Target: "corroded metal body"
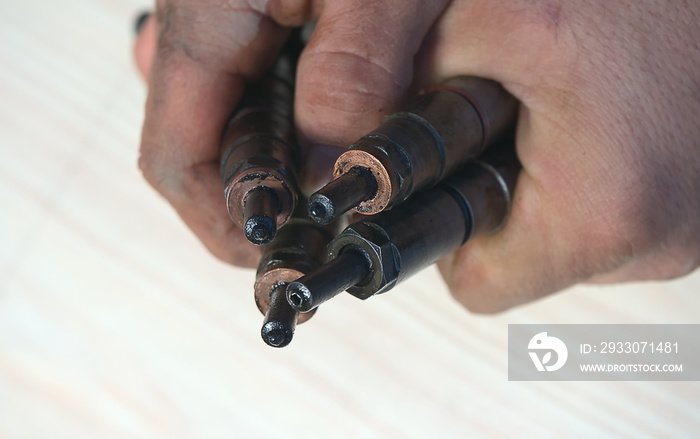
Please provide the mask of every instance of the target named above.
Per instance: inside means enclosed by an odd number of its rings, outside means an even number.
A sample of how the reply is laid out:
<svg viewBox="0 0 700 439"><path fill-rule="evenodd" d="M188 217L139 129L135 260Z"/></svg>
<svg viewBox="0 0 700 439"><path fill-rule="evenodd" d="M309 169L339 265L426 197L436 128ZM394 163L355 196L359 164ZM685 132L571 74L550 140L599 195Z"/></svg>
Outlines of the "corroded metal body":
<svg viewBox="0 0 700 439"><path fill-rule="evenodd" d="M517 109L517 101L496 82L474 77L463 76L450 79L440 86L430 90L405 111L389 115L377 130L361 138L339 157L335 164L334 171L335 178L347 181L351 172L357 173L358 168L367 171L360 177L367 183L351 193L333 194L333 182L310 197L310 214L315 220L324 223L343 213L344 206L360 200L353 208L359 213L374 214L403 202L415 192L435 185L478 156L513 125ZM314 215L314 209L327 215Z"/></svg>
<svg viewBox="0 0 700 439"><path fill-rule="evenodd" d="M474 236L494 233L503 227L510 211L512 194L520 167L511 146L504 152L500 147L488 157L473 162L437 186L417 194L409 200L393 209L350 225L329 245L329 263L293 282L287 288L287 298L291 305L301 311L308 311L344 290L362 299L390 290L397 284L452 252Z"/></svg>
<svg viewBox="0 0 700 439"><path fill-rule="evenodd" d="M294 133L293 108L296 62L303 45L295 32L278 58L272 69L257 82L247 87L241 102L228 123L222 141L221 178L225 186L224 193L229 214L234 222L243 230L250 241L256 244L264 244L273 239L277 229L288 221L297 203L297 175L300 165L300 153Z"/></svg>

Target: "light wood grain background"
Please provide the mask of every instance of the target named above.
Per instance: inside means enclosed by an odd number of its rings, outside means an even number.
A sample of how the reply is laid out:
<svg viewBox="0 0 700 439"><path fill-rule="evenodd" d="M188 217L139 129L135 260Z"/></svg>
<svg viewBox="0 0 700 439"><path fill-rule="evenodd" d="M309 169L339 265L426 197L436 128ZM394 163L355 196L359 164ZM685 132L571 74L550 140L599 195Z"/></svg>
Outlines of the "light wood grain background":
<svg viewBox="0 0 700 439"><path fill-rule="evenodd" d="M434 269L428 270L387 295L364 302L345 295L324 306L310 322L299 327L292 345L282 350L268 348L259 337L261 318L252 299L253 272L227 266L210 257L166 204L143 180L135 166L145 90L135 73L130 56L132 18L150 3L138 0L0 1L0 354L0 438L386 438L553 437L697 437L700 431L700 382L507 382L507 324L514 323L700 323L700 273L671 283L651 283L604 288L580 287L497 316L472 315L453 302Z"/></svg>

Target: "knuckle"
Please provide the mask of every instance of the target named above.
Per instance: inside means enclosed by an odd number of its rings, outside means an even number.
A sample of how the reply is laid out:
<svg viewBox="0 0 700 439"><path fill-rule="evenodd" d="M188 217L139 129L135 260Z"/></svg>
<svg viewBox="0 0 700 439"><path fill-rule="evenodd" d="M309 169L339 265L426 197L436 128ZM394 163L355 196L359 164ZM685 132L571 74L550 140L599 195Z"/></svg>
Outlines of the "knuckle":
<svg viewBox="0 0 700 439"><path fill-rule="evenodd" d="M145 180L161 193L167 186L172 186L174 174L168 167L169 161L163 159L162 154L158 150L148 143L143 142L137 164Z"/></svg>
<svg viewBox="0 0 700 439"><path fill-rule="evenodd" d="M154 180L156 166L154 165L154 161L151 154L146 154L142 148L141 152L138 158L138 167L146 181L147 181L153 185L152 181Z"/></svg>
<svg viewBox="0 0 700 439"><path fill-rule="evenodd" d="M202 15L195 6L187 4L187 2L169 2L155 12L158 25L158 32L156 44L156 58L163 63L173 62L181 58L206 65L207 52L215 52L215 43L219 39L213 35L207 36L210 32L207 27L201 25ZM217 28L215 24L211 23L210 29Z"/></svg>
<svg viewBox="0 0 700 439"><path fill-rule="evenodd" d="M241 56L253 42L259 33L264 14L264 7L256 4L265 2L249 0L232 0L223 4L209 2L203 3L191 1L167 2L156 9L156 19L158 32L156 46L156 59L163 64L177 64L185 61L212 68L226 64L230 59Z"/></svg>
<svg viewBox="0 0 700 439"><path fill-rule="evenodd" d="M506 285L509 281L498 265L481 262L476 248L471 248L475 251L463 249L440 263L450 293L454 299L472 313L483 314L492 314L505 311L519 302L513 294L519 294L523 291L514 291Z"/></svg>

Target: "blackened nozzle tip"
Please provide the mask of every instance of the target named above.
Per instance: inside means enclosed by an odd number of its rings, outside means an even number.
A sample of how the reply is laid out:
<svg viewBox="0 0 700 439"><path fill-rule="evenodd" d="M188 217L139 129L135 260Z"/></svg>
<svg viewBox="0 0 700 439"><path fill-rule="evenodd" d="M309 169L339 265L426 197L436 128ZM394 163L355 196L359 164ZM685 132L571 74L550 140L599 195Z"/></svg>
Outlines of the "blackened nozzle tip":
<svg viewBox="0 0 700 439"><path fill-rule="evenodd" d="M277 230L277 215L279 212L279 199L277 195L274 191L264 187L259 187L252 190L245 196L244 203L244 233L247 239L252 243L258 245L268 244L275 237Z"/></svg>
<svg viewBox="0 0 700 439"><path fill-rule="evenodd" d="M335 218L335 209L332 201L327 196L317 193L310 196L307 208L309 217L316 222L323 225L326 225L332 222Z"/></svg>
<svg viewBox="0 0 700 439"><path fill-rule="evenodd" d="M292 308L300 312L308 312L314 309L331 298L367 279L371 272L371 266L363 250L355 249L347 249L330 261L287 285L286 290L286 297L289 304Z"/></svg>
<svg viewBox="0 0 700 439"><path fill-rule="evenodd" d="M310 217L315 221L323 225L328 224L345 213L357 207L363 202L374 197L377 192L377 180L369 170L360 166L356 166L334 179L318 191L309 197L308 212Z"/></svg>
<svg viewBox="0 0 700 439"><path fill-rule="evenodd" d="M286 291L287 301L291 307L300 312L307 312L314 308L313 299L311 292L303 283L295 281L288 284Z"/></svg>
<svg viewBox="0 0 700 439"><path fill-rule="evenodd" d="M244 232L247 239L252 243L258 245L268 244L276 235L276 223L269 217L265 215L256 215L247 219L244 228Z"/></svg>
<svg viewBox="0 0 700 439"><path fill-rule="evenodd" d="M293 331L289 326L282 322L278 321L269 321L262 326L261 335L267 345L280 348L288 345L291 341L293 337Z"/></svg>

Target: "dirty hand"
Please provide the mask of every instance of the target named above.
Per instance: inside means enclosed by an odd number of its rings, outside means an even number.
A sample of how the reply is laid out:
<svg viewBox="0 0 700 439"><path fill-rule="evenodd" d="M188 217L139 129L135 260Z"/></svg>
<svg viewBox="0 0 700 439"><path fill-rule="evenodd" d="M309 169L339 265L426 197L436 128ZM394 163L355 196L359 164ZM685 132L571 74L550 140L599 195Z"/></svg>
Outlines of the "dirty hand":
<svg viewBox="0 0 700 439"><path fill-rule="evenodd" d="M307 185L317 186L330 174L332 163L328 158L340 154L340 148L376 126L411 83L413 58L430 28L448 1L421 2L416 0L363 2L358 0L319 1L232 0L225 2L209 0L163 0L156 2L156 12L145 23L135 44L136 61L149 86L139 164L146 178L173 206L185 222L213 254L225 261L239 265L254 266L259 258L259 250L249 243L228 217L218 176L219 141L226 122L241 96L245 83L258 77L270 66L292 27L318 20L317 27L300 60L295 108L297 132L307 153L307 168L325 170L306 173Z"/></svg>
<svg viewBox="0 0 700 439"><path fill-rule="evenodd" d="M308 20L318 20L317 28L300 61L295 108L298 133L309 150L309 164L328 153L322 145L345 146L375 127L386 112L393 110L412 84L418 88L464 73L500 81L521 103L516 146L523 168L516 190L512 215L506 228L494 236L478 238L438 264L454 296L472 311L495 312L580 283L674 278L695 269L700 262L700 156L697 145L700 133L700 6L690 1L607 2L603 0L502 1L468 0L421 2L416 0L232 1L165 0L158 2L156 19L148 21L136 44L136 58L150 84L140 164L147 179L166 197L210 250L222 260L252 266L259 256L227 217L217 173L218 142L225 123L240 96L245 82L259 76L271 62L287 34L283 26L297 26Z"/></svg>

